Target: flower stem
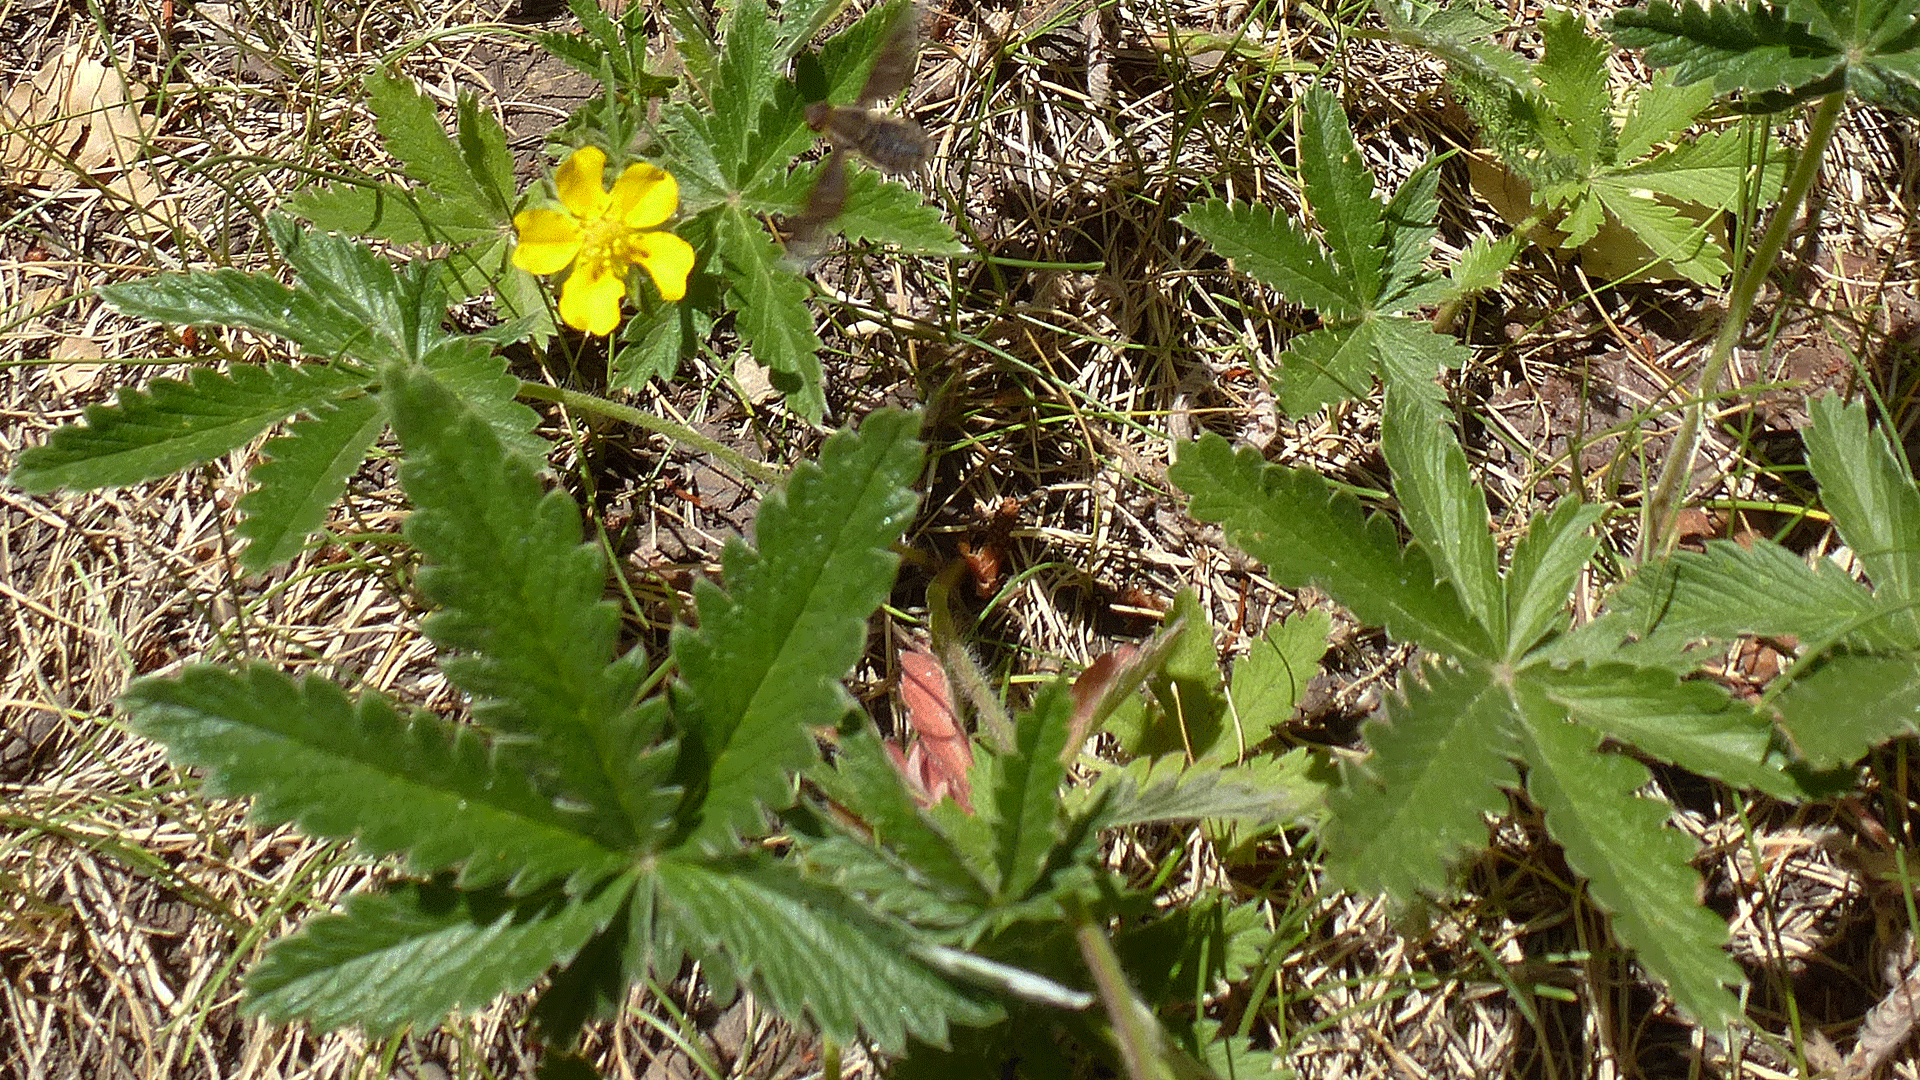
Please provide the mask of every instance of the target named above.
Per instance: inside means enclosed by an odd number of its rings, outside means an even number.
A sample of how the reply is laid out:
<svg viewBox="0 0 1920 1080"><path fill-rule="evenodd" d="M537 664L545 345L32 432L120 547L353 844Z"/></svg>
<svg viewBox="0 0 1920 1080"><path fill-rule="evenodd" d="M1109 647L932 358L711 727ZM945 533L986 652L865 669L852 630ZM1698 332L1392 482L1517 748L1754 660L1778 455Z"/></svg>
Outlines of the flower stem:
<svg viewBox="0 0 1920 1080"><path fill-rule="evenodd" d="M683 425L601 397L540 383L521 381L518 396L559 403L574 409L611 418L662 435L689 448L711 455L725 470L735 474L734 479L760 486L778 482L784 475L784 470L765 463L752 461L728 447Z"/></svg>

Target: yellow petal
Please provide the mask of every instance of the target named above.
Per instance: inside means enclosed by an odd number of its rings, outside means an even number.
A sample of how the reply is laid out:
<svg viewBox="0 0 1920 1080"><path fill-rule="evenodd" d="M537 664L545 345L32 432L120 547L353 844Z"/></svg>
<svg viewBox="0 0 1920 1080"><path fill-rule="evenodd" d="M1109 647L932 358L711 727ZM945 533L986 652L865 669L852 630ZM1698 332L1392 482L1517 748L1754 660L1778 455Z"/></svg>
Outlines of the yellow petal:
<svg viewBox="0 0 1920 1080"><path fill-rule="evenodd" d="M627 226L638 229L651 229L663 222L676 211L678 203L677 181L668 173L650 164L640 163L628 167L616 182L611 196L612 204L608 216L616 216Z"/></svg>
<svg viewBox="0 0 1920 1080"><path fill-rule="evenodd" d="M603 215L611 200L603 185L606 154L597 148L589 146L575 150L556 172L554 180L557 194L569 213L584 221L596 220Z"/></svg>
<svg viewBox="0 0 1920 1080"><path fill-rule="evenodd" d="M606 267L598 267L596 273L585 273L578 267L563 285L560 301L560 313L564 322L568 325L595 335L607 335L620 323L621 301L627 290L622 276L606 272Z"/></svg>
<svg viewBox="0 0 1920 1080"><path fill-rule="evenodd" d="M546 208L532 208L517 214L514 221L518 242L512 253L513 265L534 274L549 274L558 272L574 260L582 247L583 235L578 223L570 216Z"/></svg>
<svg viewBox="0 0 1920 1080"><path fill-rule="evenodd" d="M664 300L674 302L681 300L686 293L686 282L695 261L695 254L688 242L669 232L651 232L638 237L634 240L635 258L648 272Z"/></svg>

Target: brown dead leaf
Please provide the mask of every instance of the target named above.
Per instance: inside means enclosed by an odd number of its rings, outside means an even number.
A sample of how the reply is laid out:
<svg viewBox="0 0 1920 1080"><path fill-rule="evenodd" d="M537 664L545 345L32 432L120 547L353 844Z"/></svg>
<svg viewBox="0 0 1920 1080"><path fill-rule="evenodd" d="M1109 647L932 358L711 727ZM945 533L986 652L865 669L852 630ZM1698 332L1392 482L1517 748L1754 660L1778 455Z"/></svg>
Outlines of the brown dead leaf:
<svg viewBox="0 0 1920 1080"><path fill-rule="evenodd" d="M158 191L152 176L137 164L143 156L149 132L126 79L118 67L100 64L87 43L75 42L50 58L29 81L15 85L0 103L0 163L7 183L22 186L47 186L61 191L76 184L81 173L96 177L134 204L147 205Z"/></svg>

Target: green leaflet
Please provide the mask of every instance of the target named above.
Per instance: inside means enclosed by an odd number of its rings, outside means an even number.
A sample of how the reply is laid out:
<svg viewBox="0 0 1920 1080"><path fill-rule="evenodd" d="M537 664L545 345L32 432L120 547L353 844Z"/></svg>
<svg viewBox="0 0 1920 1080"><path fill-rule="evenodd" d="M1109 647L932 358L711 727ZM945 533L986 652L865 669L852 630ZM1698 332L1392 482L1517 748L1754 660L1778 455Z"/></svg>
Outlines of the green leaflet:
<svg viewBox="0 0 1920 1080"><path fill-rule="evenodd" d="M1073 701L1064 682L1052 682L1042 689L1031 711L1017 719L1015 752L1000 759L1001 767L991 797L996 844L995 859L1001 896L1020 900L1041 879L1049 859L1063 836L1060 788L1067 775L1063 758L1071 728Z"/></svg>
<svg viewBox="0 0 1920 1080"><path fill-rule="evenodd" d="M1516 751L1504 694L1479 670L1432 669L1422 673L1427 686L1403 680L1401 701L1385 710L1385 718L1367 723L1364 733L1373 753L1363 770L1351 773L1329 797L1329 819L1324 835L1330 871L1345 887L1403 898L1445 890L1448 869L1465 853L1486 846L1486 816L1504 811L1507 802L1500 789L1516 786L1517 778L1508 760Z"/></svg>
<svg viewBox="0 0 1920 1080"><path fill-rule="evenodd" d="M1387 387L1381 447L1395 478L1394 489L1406 527L1432 557L1440 574L1452 583L1466 609L1496 643L1506 643L1507 631L1503 591L1482 489L1474 482L1466 458L1447 425L1447 416L1426 397L1409 391L1413 380L1390 380Z"/></svg>
<svg viewBox="0 0 1920 1080"><path fill-rule="evenodd" d="M320 679L294 680L262 665L235 668L191 667L175 678L139 680L121 701L140 732L167 743L174 760L206 769L213 794L254 796L254 817L268 823L294 822L310 835L355 840L368 855L407 852L410 868L421 874L457 871L465 889L501 885L522 896L561 880L575 893L616 873L630 857L618 848L622 838L590 815L561 809L528 782L522 755L495 751L472 727L455 727L428 715L403 718L376 693L352 703L340 689Z"/></svg>
<svg viewBox="0 0 1920 1080"><path fill-rule="evenodd" d="M244 569L258 573L291 559L303 548L305 538L321 528L328 510L340 499L347 479L358 467L387 422L377 399L370 396L338 400L286 426L284 433L268 441L261 450L263 461L250 472L256 487L241 498L238 508L244 516L236 531L248 544L239 561Z"/></svg>
<svg viewBox="0 0 1920 1080"><path fill-rule="evenodd" d="M896 246L904 253L934 256L958 256L969 252L939 211L916 192L898 183L886 180L878 173L856 162L850 173L846 208L836 221L836 227L851 241L868 241Z"/></svg>
<svg viewBox="0 0 1920 1080"><path fill-rule="evenodd" d="M635 876L628 873L583 896L544 895L511 902L498 893L458 891L441 884L401 884L384 893L359 893L348 900L343 914L314 917L296 934L275 943L247 977L248 1011L277 1021L304 1018L322 1031L357 1024L384 1034L409 1024L430 1025L459 1007L484 1005L500 992L523 990L555 964L570 959L594 934L615 919L632 889Z"/></svg>
<svg viewBox="0 0 1920 1080"><path fill-rule="evenodd" d="M1311 679L1318 673L1332 627L1332 616L1322 609L1311 609L1269 626L1263 635L1250 642L1248 654L1235 662L1228 688L1229 706L1242 742L1251 749L1282 729L1306 695Z"/></svg>
<svg viewBox="0 0 1920 1080"><path fill-rule="evenodd" d="M1106 772L1094 794L1083 800L1098 807L1098 826L1103 830L1141 824L1223 818L1254 829L1309 821L1323 811L1328 785L1304 747L1276 759L1262 758L1230 767L1213 762L1190 765L1177 753L1155 758L1138 758L1121 768Z"/></svg>
<svg viewBox="0 0 1920 1080"><path fill-rule="evenodd" d="M1667 828L1668 806L1634 794L1648 780L1648 771L1642 764L1618 754L1598 752L1600 733L1562 722L1557 709L1525 707L1518 729L1527 748L1529 796L1545 811L1548 829L1565 850L1570 865L1588 879L1594 899L1611 915L1615 933L1648 971L1664 981L1680 1007L1701 1023L1721 1027L1741 1013L1729 989L1745 983L1739 969L1723 951L1729 933L1725 922L1699 904L1700 881L1690 864L1696 847L1683 833Z"/></svg>
<svg viewBox="0 0 1920 1080"><path fill-rule="evenodd" d="M824 377L818 354L820 344L806 300L809 292L804 282L785 268L782 255L757 220L735 210L727 210L716 221L719 252L726 269L729 296L738 314L738 328L752 350L753 359L767 368L774 386L788 397L790 407L809 419L818 420L825 412Z"/></svg>
<svg viewBox="0 0 1920 1080"><path fill-rule="evenodd" d="M598 547L582 543L579 509L562 491L546 491L532 462L507 453L489 426L422 370L394 367L386 373L386 394L405 453L401 482L417 506L405 532L427 560L419 576L422 589L440 608L423 627L449 655L441 662L450 679L475 696L474 718L497 731L538 736L531 760L539 784L552 796L583 803L627 836L641 836L644 823L624 819L622 763L654 734L624 727L639 673L612 664L619 612L602 598L607 572Z"/></svg>
<svg viewBox="0 0 1920 1080"><path fill-rule="evenodd" d="M1798 754L1816 769L1850 764L1872 747L1896 737L1920 732L1920 660L1913 651L1884 655L1863 654L1840 649L1831 651L1801 673L1777 700L1781 725Z"/></svg>
<svg viewBox="0 0 1920 1080"><path fill-rule="evenodd" d="M1898 630L1910 645L1920 644L1920 613L1912 605L1920 599L1920 492L1906 463L1899 457L1883 432L1869 430L1864 406L1846 406L1835 396L1825 396L1811 403L1814 425L1807 437L1810 464L1819 482L1822 501L1829 507L1842 537L1859 557L1879 596L1907 602Z"/></svg>
<svg viewBox="0 0 1920 1080"><path fill-rule="evenodd" d="M236 367L223 374L202 367L191 372L187 381L157 380L144 390L122 390L116 406L88 406L84 424L58 428L46 445L23 450L9 481L30 492L44 492L60 487L88 489L124 485L161 477L242 446L265 430L297 414L325 409L335 400L366 387L368 375L333 366L272 364Z"/></svg>
<svg viewBox="0 0 1920 1080"><path fill-rule="evenodd" d="M675 698L686 716L686 777L709 784L694 810L699 815L694 840L727 849L734 834L756 834L763 828L763 809L784 806L792 799L790 773L804 767L815 753L809 727L836 723L850 705L839 681L858 658L865 641L865 619L885 598L893 580L895 557L889 550L916 506L908 485L921 469L916 416L887 410L870 415L857 434L845 431L828 441L818 463L798 466L785 492L768 496L756 525L757 551L735 540L724 553L726 591L704 582L697 592L699 629L676 628L672 648L681 679Z"/></svg>
<svg viewBox="0 0 1920 1080"><path fill-rule="evenodd" d="M1198 519L1222 523L1234 543L1265 562L1277 580L1322 587L1365 620L1386 626L1397 635L1454 656L1484 656L1490 651L1486 632L1469 617L1451 588L1436 579L1431 563L1418 548L1401 549L1390 522L1381 517L1366 519L1352 497L1336 493L1317 473L1268 465L1252 449L1236 454L1224 439L1211 434L1181 448L1168 475L1194 498L1189 511Z"/></svg>
<svg viewBox="0 0 1920 1080"><path fill-rule="evenodd" d="M1597 511L1572 503L1534 522L1504 578L1497 572L1487 532L1486 508L1433 400L1417 390L1411 371L1389 375L1383 444L1414 545L1405 550L1315 475L1267 464L1254 452L1236 455L1214 435L1182 448L1170 476L1193 495L1192 514L1223 523L1234 542L1266 561L1273 579L1287 586L1312 582L1365 618L1448 656L1448 662L1412 666L1402 677L1398 698L1363 729L1371 751L1329 796L1323 840L1330 872L1346 886L1403 898L1446 889L1452 863L1485 843L1487 815L1501 813L1525 766L1526 788L1627 944L1694 1017L1714 1022L1731 1014L1739 974L1722 953L1726 926L1698 905L1690 842L1663 827L1666 809L1632 794L1648 775L1638 762L1594 751L1607 739L1728 783L1794 799L1805 790L1785 771L1769 724L1713 683L1678 678L1699 661L1683 652L1692 639L1674 631L1630 649L1619 644L1634 628L1672 616L1680 626L1710 625L1709 596L1697 581L1703 560L1679 560L1625 591L1622 609L1568 636L1564 598L1595 545L1587 532ZM1895 702L1920 702L1920 694L1882 683ZM1775 565L1775 577L1807 576Z"/></svg>
<svg viewBox="0 0 1920 1080"><path fill-rule="evenodd" d="M1285 216L1280 209L1210 200L1183 213L1177 220L1203 238L1221 255L1233 260L1237 269L1278 290L1287 299L1314 309L1332 319L1355 318L1365 300L1356 294L1327 253L1301 228Z"/></svg>
<svg viewBox="0 0 1920 1080"><path fill-rule="evenodd" d="M848 1044L864 1036L891 1053L903 1050L908 1035L937 1044L945 1043L949 1024L984 1024L1000 1018L1002 1012L984 994L964 989L931 971L913 955L913 938L905 927L886 921L845 895L799 876L791 863L746 857L712 865L669 860L658 865L655 880L661 914L692 947L726 956L736 975L787 1017L807 1017L827 1036Z"/></svg>

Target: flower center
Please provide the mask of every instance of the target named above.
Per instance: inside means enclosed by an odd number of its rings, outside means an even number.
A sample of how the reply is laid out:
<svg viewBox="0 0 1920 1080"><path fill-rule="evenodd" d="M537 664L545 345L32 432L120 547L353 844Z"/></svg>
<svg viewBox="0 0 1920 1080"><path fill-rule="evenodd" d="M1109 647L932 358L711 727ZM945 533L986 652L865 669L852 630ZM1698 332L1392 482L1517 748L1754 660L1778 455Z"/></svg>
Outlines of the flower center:
<svg viewBox="0 0 1920 1080"><path fill-rule="evenodd" d="M592 277L601 274L622 275L635 260L637 232L615 217L602 217L582 224L583 237L581 253L578 258L581 265Z"/></svg>

